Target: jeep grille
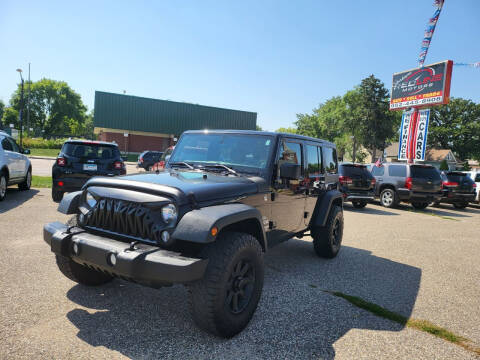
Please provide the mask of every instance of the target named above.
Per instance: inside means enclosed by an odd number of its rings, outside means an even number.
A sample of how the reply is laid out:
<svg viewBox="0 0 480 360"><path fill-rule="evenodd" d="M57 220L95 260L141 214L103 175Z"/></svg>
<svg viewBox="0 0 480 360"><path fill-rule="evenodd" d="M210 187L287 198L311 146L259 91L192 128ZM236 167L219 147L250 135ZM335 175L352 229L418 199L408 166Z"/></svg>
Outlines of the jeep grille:
<svg viewBox="0 0 480 360"><path fill-rule="evenodd" d="M83 225L86 228L96 231L105 232L127 238L155 244L160 243L161 238L160 233L168 225L163 222L160 209L161 205L156 204L151 206L122 200L102 198L96 204L93 208L87 215Z"/></svg>

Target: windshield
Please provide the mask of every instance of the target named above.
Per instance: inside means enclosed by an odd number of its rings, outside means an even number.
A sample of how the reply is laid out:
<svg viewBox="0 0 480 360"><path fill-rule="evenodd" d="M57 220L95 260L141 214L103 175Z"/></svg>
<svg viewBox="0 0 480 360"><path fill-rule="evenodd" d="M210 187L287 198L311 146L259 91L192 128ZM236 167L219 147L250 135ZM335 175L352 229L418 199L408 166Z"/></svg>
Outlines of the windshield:
<svg viewBox="0 0 480 360"><path fill-rule="evenodd" d="M66 142L62 148L62 152L67 155L79 158L98 159L109 159L118 158L120 154L117 146L101 144L89 143L70 143Z"/></svg>
<svg viewBox="0 0 480 360"><path fill-rule="evenodd" d="M265 169L273 149L273 137L266 135L215 134L210 134L192 133L183 135L176 147L174 152L170 158L169 163L182 162L193 164L221 164L232 168L241 167L260 169Z"/></svg>

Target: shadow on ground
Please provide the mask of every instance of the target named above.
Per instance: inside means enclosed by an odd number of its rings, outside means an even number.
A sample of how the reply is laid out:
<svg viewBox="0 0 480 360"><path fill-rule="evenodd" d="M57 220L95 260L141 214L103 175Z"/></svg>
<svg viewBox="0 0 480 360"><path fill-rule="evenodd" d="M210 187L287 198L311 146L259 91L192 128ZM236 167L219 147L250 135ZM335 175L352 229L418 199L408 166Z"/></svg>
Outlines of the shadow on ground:
<svg viewBox="0 0 480 360"><path fill-rule="evenodd" d="M375 316L323 291L334 290L361 297L409 317L412 312L416 299L421 278L421 269L374 256L368 251L350 247L343 247L338 257L331 260L319 259L314 253L310 241L294 239L273 249L265 259L266 271L264 291L257 311L249 326L240 334L229 340L216 338L199 330L190 318L186 290L181 286L177 286L155 290L117 280L98 288L89 288L77 285L68 290L67 296L73 302L90 310L78 308L68 312L67 317L78 329L77 337L93 346L104 346L132 358L306 358L318 357L332 360L335 356L334 343L352 329L401 331L403 326Z"/></svg>
<svg viewBox="0 0 480 360"><path fill-rule="evenodd" d="M5 199L0 203L0 214L4 213L17 207L29 200L39 192L39 190L33 189L26 191L21 191L16 188L8 188Z"/></svg>
<svg viewBox="0 0 480 360"><path fill-rule="evenodd" d="M346 210L354 212L367 214L372 215L383 215L387 216L396 215L400 215L398 214L390 211L372 207L371 204L367 204L367 206L363 208L358 209L353 207L354 206L350 203L345 203L344 206L344 210Z"/></svg>
<svg viewBox="0 0 480 360"><path fill-rule="evenodd" d="M414 208L411 204L407 203L399 203L394 209L406 211L409 211L421 213L426 213L431 215L453 217L457 217L461 218L466 217L472 217L468 214L475 214L480 212L473 208L459 209L454 208L453 205L445 204L440 204L439 207L429 206L423 210L418 210ZM380 202L376 201L375 200L374 204L380 206Z"/></svg>

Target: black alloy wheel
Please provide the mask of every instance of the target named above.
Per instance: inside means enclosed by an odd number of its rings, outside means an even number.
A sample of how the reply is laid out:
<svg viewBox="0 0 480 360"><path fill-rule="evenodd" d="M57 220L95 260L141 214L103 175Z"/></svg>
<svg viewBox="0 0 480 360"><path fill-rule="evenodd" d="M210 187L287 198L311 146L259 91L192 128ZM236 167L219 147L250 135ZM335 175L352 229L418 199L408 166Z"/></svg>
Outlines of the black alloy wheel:
<svg viewBox="0 0 480 360"><path fill-rule="evenodd" d="M234 267L228 281L228 285L227 294L225 302L226 305L233 314L240 314L247 306L251 299L254 287L255 279L255 267L249 262L251 261L240 259Z"/></svg>

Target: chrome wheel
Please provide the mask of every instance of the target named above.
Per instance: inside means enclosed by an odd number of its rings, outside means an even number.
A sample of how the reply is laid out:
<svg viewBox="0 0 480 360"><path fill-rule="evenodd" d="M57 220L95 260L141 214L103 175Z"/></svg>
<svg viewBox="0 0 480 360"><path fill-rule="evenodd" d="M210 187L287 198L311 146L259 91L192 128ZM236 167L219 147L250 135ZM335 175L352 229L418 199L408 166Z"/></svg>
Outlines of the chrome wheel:
<svg viewBox="0 0 480 360"><path fill-rule="evenodd" d="M391 206L394 200L394 195L392 191L390 190L386 190L382 193L381 200L383 205L387 207Z"/></svg>

